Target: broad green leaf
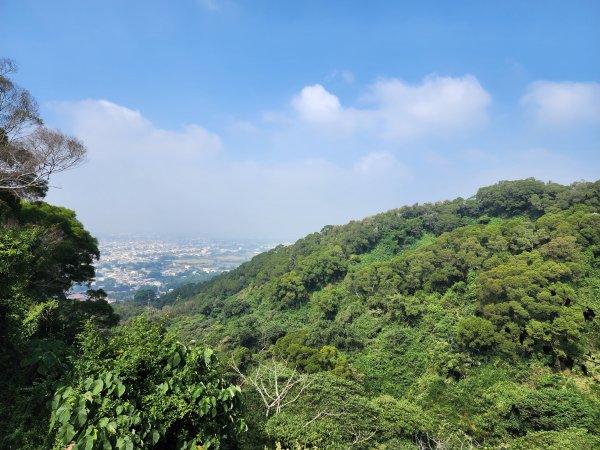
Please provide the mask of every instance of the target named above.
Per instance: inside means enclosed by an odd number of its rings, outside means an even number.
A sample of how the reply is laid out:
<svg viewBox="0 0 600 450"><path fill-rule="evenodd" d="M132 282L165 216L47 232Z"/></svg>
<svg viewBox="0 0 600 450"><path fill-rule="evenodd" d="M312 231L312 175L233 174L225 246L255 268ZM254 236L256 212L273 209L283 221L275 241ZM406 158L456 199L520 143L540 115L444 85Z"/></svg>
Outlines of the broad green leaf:
<svg viewBox="0 0 600 450"><path fill-rule="evenodd" d="M56 424L56 418L55 414L52 414L48 430L50 433L53 430Z"/></svg>
<svg viewBox="0 0 600 450"><path fill-rule="evenodd" d="M160 437L160 433L156 430L152 430L152 434L151 439L152 441L152 445L154 445L159 441Z"/></svg>
<svg viewBox="0 0 600 450"><path fill-rule="evenodd" d="M199 385L195 387L192 393L192 399L195 400L199 397L201 396L204 391L204 387Z"/></svg>
<svg viewBox="0 0 600 450"><path fill-rule="evenodd" d="M87 410L84 408L78 408L75 412L76 425L78 428L82 428L86 422L87 420Z"/></svg>
<svg viewBox="0 0 600 450"><path fill-rule="evenodd" d="M53 397L52 404L51 406L53 410L55 410L57 409L59 404L60 404L61 399L61 395L58 394Z"/></svg>
<svg viewBox="0 0 600 450"><path fill-rule="evenodd" d="M89 390L91 387L94 381L93 378L89 377L87 378L86 378L83 385L86 390Z"/></svg>
<svg viewBox="0 0 600 450"><path fill-rule="evenodd" d="M92 436L88 434L84 436L77 442L73 448L73 450L93 450L94 442L94 440Z"/></svg>
<svg viewBox="0 0 600 450"><path fill-rule="evenodd" d="M63 424L67 423L70 418L71 413L70 408L68 405L62 405L56 412L56 416L59 422Z"/></svg>
<svg viewBox="0 0 600 450"><path fill-rule="evenodd" d="M62 398L65 399L72 395L73 391L73 390L70 386L66 388L62 394Z"/></svg>
<svg viewBox="0 0 600 450"><path fill-rule="evenodd" d="M93 383L92 391L91 391L93 395L98 395L102 390L104 386L104 384L102 380L98 379Z"/></svg>
<svg viewBox="0 0 600 450"><path fill-rule="evenodd" d="M71 424L66 424L64 431L63 438L63 442L67 444L71 442L76 433L75 429L74 428Z"/></svg>
<svg viewBox="0 0 600 450"><path fill-rule="evenodd" d="M207 367L210 366L211 360L211 358L213 354L214 353L212 349L208 348L207 347L204 351L204 360L205 364Z"/></svg>
<svg viewBox="0 0 600 450"><path fill-rule="evenodd" d="M62 399L67 399L73 394L73 390L70 386L65 389L61 392Z"/></svg>
<svg viewBox="0 0 600 450"><path fill-rule="evenodd" d="M199 413L200 417L206 415L210 408L206 401L207 400L206 398L200 403L199 408Z"/></svg>

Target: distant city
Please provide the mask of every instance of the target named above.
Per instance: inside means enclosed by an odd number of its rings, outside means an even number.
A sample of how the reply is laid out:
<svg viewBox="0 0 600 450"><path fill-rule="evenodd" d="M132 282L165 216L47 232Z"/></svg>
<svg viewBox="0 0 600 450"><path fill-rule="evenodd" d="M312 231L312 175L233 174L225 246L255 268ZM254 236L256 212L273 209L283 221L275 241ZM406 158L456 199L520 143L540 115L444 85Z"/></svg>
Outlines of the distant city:
<svg viewBox="0 0 600 450"><path fill-rule="evenodd" d="M131 300L139 288L153 288L159 295L185 284L205 281L220 273L231 270L260 253L273 248L278 244L261 241L220 241L204 239L170 240L151 238L111 236L99 239L100 259L96 264L96 280L91 284L94 289L103 288L107 293L110 302ZM70 296L74 298L83 298L83 294L87 287L79 286L74 288Z"/></svg>

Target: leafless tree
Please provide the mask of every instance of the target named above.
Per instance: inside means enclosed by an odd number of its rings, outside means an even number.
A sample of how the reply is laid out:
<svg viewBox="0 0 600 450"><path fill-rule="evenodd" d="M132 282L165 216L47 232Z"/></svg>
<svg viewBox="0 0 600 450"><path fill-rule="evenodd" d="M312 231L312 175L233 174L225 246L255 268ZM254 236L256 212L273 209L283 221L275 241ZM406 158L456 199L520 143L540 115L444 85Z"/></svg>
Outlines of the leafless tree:
<svg viewBox="0 0 600 450"><path fill-rule="evenodd" d="M265 409L265 416L268 417L273 413L278 415L284 407L298 400L307 387L312 383L312 379L306 374L299 373L295 368L291 369L283 362L273 360L266 364L259 363L258 367L254 369L251 375L244 375L233 360L231 366L235 372L239 375L242 380L243 384L248 384L258 392L263 402Z"/></svg>
<svg viewBox="0 0 600 450"><path fill-rule="evenodd" d="M57 130L49 129L45 127L38 127L31 133L15 142L11 142L0 146L0 189L12 190L20 196L26 196L27 192L33 189L45 187L51 175L60 172L79 166L84 160L86 153L86 149L82 142L76 138L68 136Z"/></svg>
<svg viewBox="0 0 600 450"><path fill-rule="evenodd" d="M39 109L36 101L28 91L15 84L8 76L16 72L17 67L14 61L6 58L0 58L0 138L9 141L20 138L29 128L42 125L42 121L39 116Z"/></svg>
<svg viewBox="0 0 600 450"><path fill-rule="evenodd" d="M452 436L446 439L441 438L433 434L427 433L424 435L416 435L414 438L414 442L419 450L445 450L450 449L465 450L469 450L477 448L481 445L478 442L469 436L463 433L463 434Z"/></svg>
<svg viewBox="0 0 600 450"><path fill-rule="evenodd" d="M68 136L61 132L44 127L39 117L38 106L35 100L28 91L15 84L8 76L16 71L16 66L13 60L0 58L0 190L8 190L20 197L42 197L47 187L49 178L52 174L64 171L78 166L84 161L86 149L83 143L75 137Z"/></svg>
<svg viewBox="0 0 600 450"><path fill-rule="evenodd" d="M338 417L346 414L347 413L343 411L339 413L335 413L329 412L326 410L321 410L310 420L304 424L304 428L308 426L315 421L322 417Z"/></svg>
<svg viewBox="0 0 600 450"><path fill-rule="evenodd" d="M353 445L358 445L366 442L370 440L374 437L378 430L376 429L370 433L368 434L363 434L363 432L359 429L355 428L353 424L350 424L350 434L352 435L353 439Z"/></svg>

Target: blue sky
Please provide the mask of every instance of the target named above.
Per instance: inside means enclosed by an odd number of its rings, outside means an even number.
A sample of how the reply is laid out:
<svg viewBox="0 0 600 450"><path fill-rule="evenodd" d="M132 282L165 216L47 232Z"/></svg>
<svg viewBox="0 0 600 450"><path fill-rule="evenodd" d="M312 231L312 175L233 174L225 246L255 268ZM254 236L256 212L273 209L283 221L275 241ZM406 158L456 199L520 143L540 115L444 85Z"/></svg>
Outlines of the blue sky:
<svg viewBox="0 0 600 450"><path fill-rule="evenodd" d="M0 0L0 55L16 60L20 69L14 79L38 98L46 124L80 136L90 149L87 163L77 170L56 176L48 200L75 209L86 226L96 233L132 233L221 237L264 237L279 240L294 239L330 223L341 223L405 204L472 195L478 187L505 179L532 177L566 183L582 179L597 179L600 172L600 7L599 1L309 2L202 0L158 1L82 1Z"/></svg>

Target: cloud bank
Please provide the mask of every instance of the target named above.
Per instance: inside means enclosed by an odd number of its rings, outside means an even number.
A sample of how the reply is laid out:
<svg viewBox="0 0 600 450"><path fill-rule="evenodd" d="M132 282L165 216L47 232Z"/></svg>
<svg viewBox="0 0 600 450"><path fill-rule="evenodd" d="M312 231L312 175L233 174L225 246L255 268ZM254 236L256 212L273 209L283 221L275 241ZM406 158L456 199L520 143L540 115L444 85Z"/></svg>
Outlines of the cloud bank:
<svg viewBox="0 0 600 450"><path fill-rule="evenodd" d="M590 82L560 82L538 81L531 84L522 99L522 104L529 109L537 123L541 125L564 127L587 125L600 125L600 83Z"/></svg>
<svg viewBox="0 0 600 450"><path fill-rule="evenodd" d="M124 157L142 165L147 160L159 160L166 165L174 161L178 164L199 160L216 155L222 150L222 142L218 136L197 125L184 126L180 131L167 130L156 127L138 111L132 110L106 100L85 100L80 102L70 103L66 102L53 104L53 108L68 119L70 123L69 127L78 135L84 137L87 145L97 150L90 154L90 158L115 162Z"/></svg>
<svg viewBox="0 0 600 450"><path fill-rule="evenodd" d="M362 105L357 107L343 107L339 98L319 84L304 87L292 100L292 106L302 120L310 124L348 133L361 132L375 133L380 137L393 140L421 136L426 134L445 135L476 128L488 121L488 108L493 99L474 76L468 75L456 78L433 76L427 77L419 85L411 85L397 79L380 80L370 86L361 100Z"/></svg>

